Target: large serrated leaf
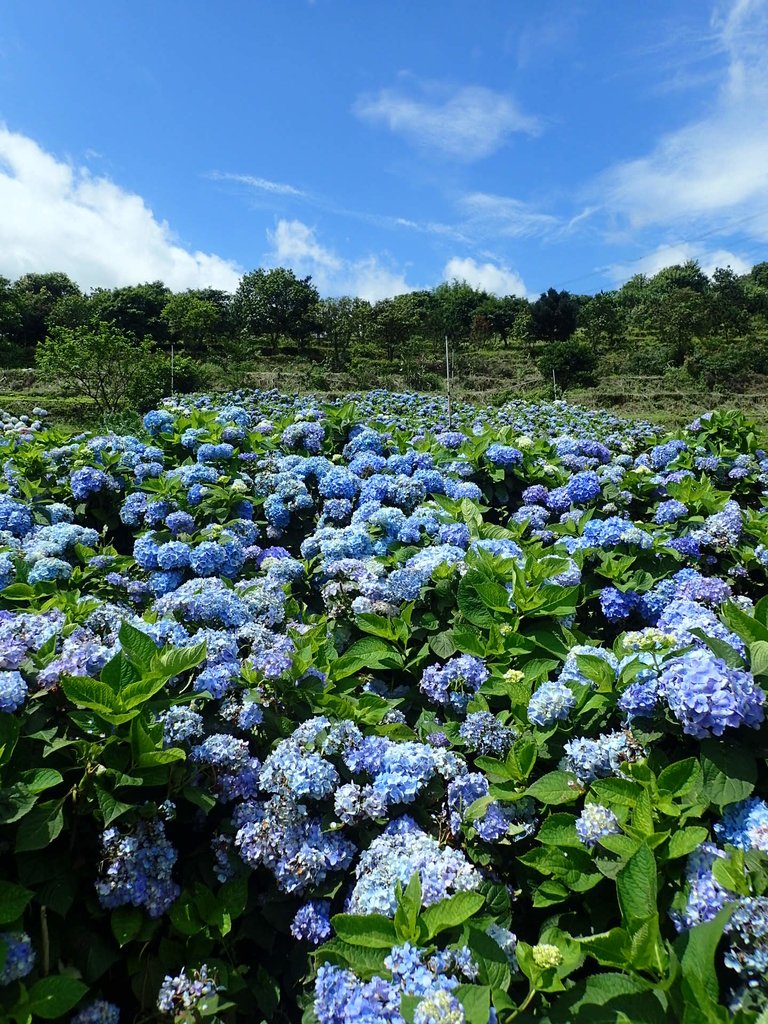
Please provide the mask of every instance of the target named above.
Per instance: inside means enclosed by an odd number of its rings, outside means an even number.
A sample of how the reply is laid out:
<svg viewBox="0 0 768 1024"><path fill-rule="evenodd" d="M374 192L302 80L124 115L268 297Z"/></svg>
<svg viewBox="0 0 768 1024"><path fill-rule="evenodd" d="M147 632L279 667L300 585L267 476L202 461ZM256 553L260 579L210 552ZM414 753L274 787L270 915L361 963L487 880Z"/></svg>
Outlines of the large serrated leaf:
<svg viewBox="0 0 768 1024"><path fill-rule="evenodd" d="M644 921L657 905L657 876L655 859L647 845L643 844L632 856L617 877L617 887L619 902L624 923L629 931L637 923Z"/></svg>
<svg viewBox="0 0 768 1024"><path fill-rule="evenodd" d="M338 914L331 919L331 923L337 936L344 942L350 945L371 948L391 949L399 941L393 921L383 915L377 914L366 915Z"/></svg>
<svg viewBox="0 0 768 1024"><path fill-rule="evenodd" d="M421 914L421 918L427 929L427 935L430 940L442 931L458 926L469 919L481 909L484 903L483 896L475 892L460 892L425 909Z"/></svg>
<svg viewBox="0 0 768 1024"><path fill-rule="evenodd" d="M401 667L403 662L402 655L390 644L378 638L372 637L366 637L356 642L339 658L331 666L331 671L333 678L339 680L366 669L380 669Z"/></svg>

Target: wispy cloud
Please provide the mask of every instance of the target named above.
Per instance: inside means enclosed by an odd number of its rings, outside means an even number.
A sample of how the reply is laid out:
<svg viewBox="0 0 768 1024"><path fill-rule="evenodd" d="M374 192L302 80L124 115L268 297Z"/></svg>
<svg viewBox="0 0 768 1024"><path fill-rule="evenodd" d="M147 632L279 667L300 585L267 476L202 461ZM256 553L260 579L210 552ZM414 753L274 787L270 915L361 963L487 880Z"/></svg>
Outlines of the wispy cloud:
<svg viewBox="0 0 768 1024"><path fill-rule="evenodd" d="M498 296L514 295L524 297L528 294L522 279L518 273L506 266L489 262L479 263L472 258L453 257L444 265L443 280L448 282L456 280L463 281L477 289L486 291Z"/></svg>
<svg viewBox="0 0 768 1024"><path fill-rule="evenodd" d="M444 83L420 82L408 76L409 92L403 87L383 89L372 95L361 96L353 106L354 113L362 119L375 123L381 123L422 150L433 151L462 162L472 162L489 156L502 147L513 133L538 134L542 127L539 120L522 112L515 100L507 95L482 86L453 87Z"/></svg>
<svg viewBox="0 0 768 1024"><path fill-rule="evenodd" d="M554 215L542 213L520 199L481 192L472 192L459 198L458 203L459 210L464 219L463 227L466 232L475 235L514 238L521 238L550 233L560 225L560 220Z"/></svg>
<svg viewBox="0 0 768 1024"><path fill-rule="evenodd" d="M244 185L261 192L265 192L273 195L288 196L298 198L309 198L307 193L289 184L278 182L252 175L213 171L207 176L214 180L229 181Z"/></svg>
<svg viewBox="0 0 768 1024"><path fill-rule="evenodd" d="M386 266L378 256L370 254L358 259L345 259L319 242L314 228L299 220L280 219L274 231L267 233L273 248L272 257L275 265L288 267L300 275L311 275L320 292L325 295L352 295L374 301L413 290L401 271Z"/></svg>
<svg viewBox="0 0 768 1024"><path fill-rule="evenodd" d="M141 196L127 191L108 178L95 176L86 168L60 160L23 134L15 133L0 125L0 273L12 278L28 273L52 268L66 272L83 287L111 287L159 279L175 290L211 286L234 291L242 274L238 265L217 255L193 251L178 242L167 223L158 219Z"/></svg>
<svg viewBox="0 0 768 1024"><path fill-rule="evenodd" d="M715 96L704 115L663 136L648 154L613 166L600 177L594 190L602 196L606 210L633 230L659 224L674 225L677 230L710 226L726 234L738 223L742 232L760 238L768 238L768 0L733 0L717 7L710 26L725 62Z"/></svg>

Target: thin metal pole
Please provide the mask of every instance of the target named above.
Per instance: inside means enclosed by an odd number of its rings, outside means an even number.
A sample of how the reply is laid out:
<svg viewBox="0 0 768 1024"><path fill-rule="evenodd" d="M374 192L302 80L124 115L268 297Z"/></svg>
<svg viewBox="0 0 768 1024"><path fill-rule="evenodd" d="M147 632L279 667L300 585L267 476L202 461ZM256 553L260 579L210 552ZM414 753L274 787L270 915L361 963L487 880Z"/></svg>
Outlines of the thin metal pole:
<svg viewBox="0 0 768 1024"><path fill-rule="evenodd" d="M553 399L556 400L557 398L557 390L556 381L555 370L553 367L552 371L553 387Z"/></svg>
<svg viewBox="0 0 768 1024"><path fill-rule="evenodd" d="M445 392L447 395L447 404L449 404L449 430L451 430L451 365L449 359L449 351L447 351L447 335L445 335Z"/></svg>
<svg viewBox="0 0 768 1024"><path fill-rule="evenodd" d="M175 399L174 376L174 346L172 342L171 347L171 397Z"/></svg>

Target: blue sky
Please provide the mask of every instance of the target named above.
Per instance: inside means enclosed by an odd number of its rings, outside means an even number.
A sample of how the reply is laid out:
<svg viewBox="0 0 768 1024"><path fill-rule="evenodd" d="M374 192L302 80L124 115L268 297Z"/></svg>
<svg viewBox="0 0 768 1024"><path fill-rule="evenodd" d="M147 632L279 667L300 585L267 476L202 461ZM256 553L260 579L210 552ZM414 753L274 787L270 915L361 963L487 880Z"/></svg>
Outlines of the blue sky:
<svg viewBox="0 0 768 1024"><path fill-rule="evenodd" d="M26 271L65 270L85 288L160 279L176 290L212 285L233 290L241 274L258 266L288 266L313 278L323 294L357 294L373 299L458 278L494 292L534 295L550 286L591 293L693 257L708 271L726 264L741 272L768 255L768 0L627 0L205 0L5 0L0 17L0 273L13 279Z"/></svg>

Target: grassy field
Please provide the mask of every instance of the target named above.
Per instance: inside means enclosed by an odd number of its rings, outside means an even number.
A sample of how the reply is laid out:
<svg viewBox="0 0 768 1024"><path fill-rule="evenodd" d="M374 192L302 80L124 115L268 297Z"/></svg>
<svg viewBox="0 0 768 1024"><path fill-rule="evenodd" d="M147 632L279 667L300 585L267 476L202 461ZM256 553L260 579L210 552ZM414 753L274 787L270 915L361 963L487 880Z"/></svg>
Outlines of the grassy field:
<svg viewBox="0 0 768 1024"><path fill-rule="evenodd" d="M590 408L603 408L633 417L641 417L672 427L682 426L702 412L712 408L737 409L768 428L768 380L755 376L746 390L707 389L693 381L684 370L660 367L656 374L628 374L621 371L620 362L610 357L604 361L605 371L590 386L562 377L546 380L536 364L537 351L521 345L504 348L475 349L457 356L453 371L452 392L455 398L473 402L498 404L511 399L551 399L555 397ZM444 363L426 356L406 368L371 362L360 365L353 371L338 372L289 352L275 356L257 356L247 363L224 367L208 383L206 388L216 391L243 387L279 390L286 393L315 394L331 397L355 390L382 387L393 390L444 391ZM18 416L39 405L48 409L55 424L79 429L94 422L93 403L82 395L65 394L55 385L42 379L34 368L0 370L0 408Z"/></svg>

